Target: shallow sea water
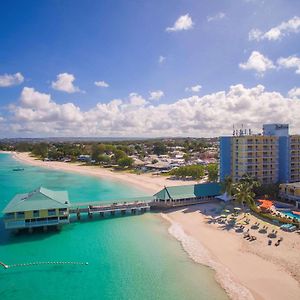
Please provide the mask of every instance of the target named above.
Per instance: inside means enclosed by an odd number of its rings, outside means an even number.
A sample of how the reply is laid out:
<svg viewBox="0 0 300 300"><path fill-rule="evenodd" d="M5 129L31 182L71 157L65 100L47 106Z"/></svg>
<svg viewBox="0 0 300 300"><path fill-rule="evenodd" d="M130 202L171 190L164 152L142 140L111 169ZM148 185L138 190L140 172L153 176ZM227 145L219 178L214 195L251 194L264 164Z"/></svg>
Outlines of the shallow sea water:
<svg viewBox="0 0 300 300"><path fill-rule="evenodd" d="M14 236L5 230L1 220L0 225L0 261L9 264L44 261L63 261L88 262L88 265L44 265L28 267L21 267L9 269L0 268L0 300L39 299L197 299L228 299L227 295L216 282L214 278L214 272L208 268L193 262L182 249L178 241L169 235L166 222L157 215L152 213L142 215L101 219L96 217L92 220L83 217L81 221L65 225L61 231L37 232L30 234L22 234ZM21 172L11 171L14 167L22 165L6 154L0 154L0 209L1 211L15 194L27 192L41 185L47 188L68 190L71 201L103 200L145 196L142 192L127 185L86 176L50 170L24 165L25 170Z"/></svg>

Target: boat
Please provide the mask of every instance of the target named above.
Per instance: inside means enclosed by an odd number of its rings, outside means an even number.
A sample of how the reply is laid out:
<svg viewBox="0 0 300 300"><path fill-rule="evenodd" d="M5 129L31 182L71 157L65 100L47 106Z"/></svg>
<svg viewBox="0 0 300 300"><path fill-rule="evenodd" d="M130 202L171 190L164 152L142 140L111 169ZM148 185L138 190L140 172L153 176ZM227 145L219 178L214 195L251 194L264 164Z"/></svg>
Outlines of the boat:
<svg viewBox="0 0 300 300"><path fill-rule="evenodd" d="M24 168L18 167L17 167L12 170L14 171L24 171Z"/></svg>

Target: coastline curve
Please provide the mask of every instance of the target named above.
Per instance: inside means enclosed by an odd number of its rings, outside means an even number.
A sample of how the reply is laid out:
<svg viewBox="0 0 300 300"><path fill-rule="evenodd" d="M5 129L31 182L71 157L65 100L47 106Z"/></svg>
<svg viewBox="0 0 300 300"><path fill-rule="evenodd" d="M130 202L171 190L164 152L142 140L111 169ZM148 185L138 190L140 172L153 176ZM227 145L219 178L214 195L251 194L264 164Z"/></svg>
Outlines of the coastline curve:
<svg viewBox="0 0 300 300"><path fill-rule="evenodd" d="M207 249L197 240L190 236L186 234L182 227L165 214L161 213L162 218L170 223L170 227L168 228L168 232L176 239L180 242L184 250L193 261L200 264L204 265L212 269L216 272L216 279L231 299L236 300L253 300L255 299L251 292L236 279L227 267L213 259L211 255Z"/></svg>

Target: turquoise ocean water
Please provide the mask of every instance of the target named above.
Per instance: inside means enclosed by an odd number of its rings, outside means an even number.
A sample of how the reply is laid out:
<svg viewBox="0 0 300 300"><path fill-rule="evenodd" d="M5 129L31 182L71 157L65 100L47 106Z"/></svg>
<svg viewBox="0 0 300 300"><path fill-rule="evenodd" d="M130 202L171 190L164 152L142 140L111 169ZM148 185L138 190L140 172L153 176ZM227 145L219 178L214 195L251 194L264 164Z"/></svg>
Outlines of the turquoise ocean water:
<svg viewBox="0 0 300 300"><path fill-rule="evenodd" d="M206 299L227 299L226 294L215 281L213 271L192 261L182 249L179 243L168 234L166 225L162 219L153 214L149 213L144 215L123 217L100 220L84 220L67 225L60 231L56 232L25 234L14 236L5 231L2 220L0 224L0 260L8 264L42 261L70 261L89 262L89 265L46 265L8 269L0 268L0 300L47 299ZM0 210L2 210L11 198L17 193L27 192L41 185L51 189L68 189L70 199L78 201L95 200L103 200L132 197L143 195L141 191L119 183L101 180L96 178L55 171L24 165L25 170L21 172L12 172L13 168L20 165L7 154L0 154Z"/></svg>

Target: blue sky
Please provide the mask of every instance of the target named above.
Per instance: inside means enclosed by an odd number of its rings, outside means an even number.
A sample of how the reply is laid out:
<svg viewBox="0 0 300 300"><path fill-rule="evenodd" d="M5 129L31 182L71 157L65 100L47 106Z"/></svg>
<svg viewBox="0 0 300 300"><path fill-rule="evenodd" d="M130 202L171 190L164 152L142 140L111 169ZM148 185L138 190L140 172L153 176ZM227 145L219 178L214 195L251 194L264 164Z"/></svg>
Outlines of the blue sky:
<svg viewBox="0 0 300 300"><path fill-rule="evenodd" d="M244 123L258 130L262 122L289 122L294 132L300 132L300 124L293 113L285 111L291 108L300 111L300 2L296 0L254 0L136 1L26 1L2 1L0 15L0 137L19 136L161 136L177 135L211 136L228 132L233 123ZM248 108L250 113L239 113L240 107ZM266 108L260 115L256 113L261 105Z"/></svg>

